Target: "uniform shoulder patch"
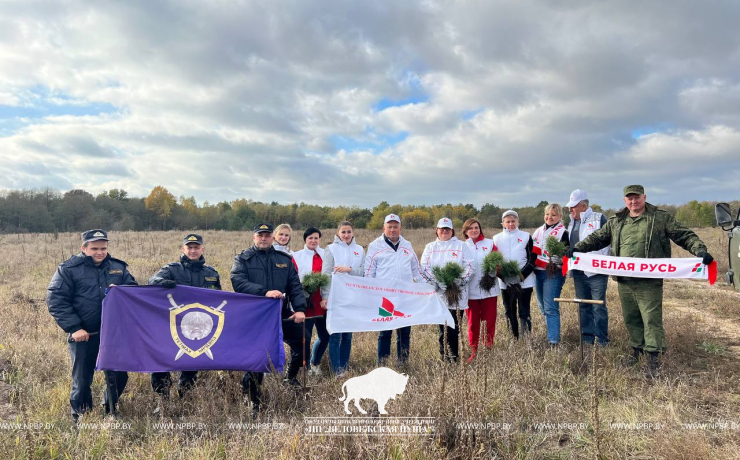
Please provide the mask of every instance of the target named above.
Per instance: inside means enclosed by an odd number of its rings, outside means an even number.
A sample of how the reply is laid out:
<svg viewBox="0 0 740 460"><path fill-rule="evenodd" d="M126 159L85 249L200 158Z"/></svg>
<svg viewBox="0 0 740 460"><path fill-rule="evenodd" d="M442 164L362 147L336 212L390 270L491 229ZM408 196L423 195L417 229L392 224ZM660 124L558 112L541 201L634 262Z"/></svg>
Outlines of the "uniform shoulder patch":
<svg viewBox="0 0 740 460"><path fill-rule="evenodd" d="M112 275L119 274L123 274L123 270L121 269L110 269L108 272L108 274Z"/></svg>

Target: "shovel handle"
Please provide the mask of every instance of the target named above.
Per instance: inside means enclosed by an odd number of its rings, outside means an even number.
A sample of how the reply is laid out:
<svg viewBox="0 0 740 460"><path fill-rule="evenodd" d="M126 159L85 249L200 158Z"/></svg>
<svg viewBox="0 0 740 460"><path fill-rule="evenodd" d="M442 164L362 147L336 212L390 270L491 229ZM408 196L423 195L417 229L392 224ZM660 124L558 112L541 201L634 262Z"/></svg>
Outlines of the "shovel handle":
<svg viewBox="0 0 740 460"><path fill-rule="evenodd" d="M575 299L561 298L554 298L554 301L558 302L575 303L583 303L588 304L603 305L605 302L601 300L581 299L573 298Z"/></svg>

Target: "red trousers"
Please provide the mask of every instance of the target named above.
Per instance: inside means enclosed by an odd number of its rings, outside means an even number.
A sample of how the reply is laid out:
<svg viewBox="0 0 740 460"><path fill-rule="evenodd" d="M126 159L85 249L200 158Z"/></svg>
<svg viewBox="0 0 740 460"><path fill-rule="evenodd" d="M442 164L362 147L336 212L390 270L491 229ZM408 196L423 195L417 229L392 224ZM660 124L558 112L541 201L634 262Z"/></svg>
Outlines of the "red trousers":
<svg viewBox="0 0 740 460"><path fill-rule="evenodd" d="M485 343L488 348L492 347L494 339L497 314L497 296L487 298L474 300L468 300L469 307L466 311L468 326L469 341L471 348L475 351L478 347L480 336L480 325L481 321L485 321Z"/></svg>

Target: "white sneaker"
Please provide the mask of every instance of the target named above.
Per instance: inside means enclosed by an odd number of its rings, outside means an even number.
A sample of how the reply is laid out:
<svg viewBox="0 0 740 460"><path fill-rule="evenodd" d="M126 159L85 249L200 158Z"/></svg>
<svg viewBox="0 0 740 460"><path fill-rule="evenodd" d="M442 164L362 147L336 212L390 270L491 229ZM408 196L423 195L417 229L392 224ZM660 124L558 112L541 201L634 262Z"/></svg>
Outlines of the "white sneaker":
<svg viewBox="0 0 740 460"><path fill-rule="evenodd" d="M322 375L322 372L319 366L314 366L310 368L308 372L310 375L318 377Z"/></svg>

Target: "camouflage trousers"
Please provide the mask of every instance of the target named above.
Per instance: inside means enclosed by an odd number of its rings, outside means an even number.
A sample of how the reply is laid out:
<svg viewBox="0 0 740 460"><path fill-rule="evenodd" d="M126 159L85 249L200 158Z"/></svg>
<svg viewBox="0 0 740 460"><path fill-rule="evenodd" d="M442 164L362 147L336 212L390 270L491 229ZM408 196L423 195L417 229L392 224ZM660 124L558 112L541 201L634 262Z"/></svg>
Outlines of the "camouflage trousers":
<svg viewBox="0 0 740 460"><path fill-rule="evenodd" d="M618 290L622 307L623 318L629 335L629 345L634 348L643 349L648 352L664 352L667 346L663 324L662 309L663 279L643 279L620 277L618 284Z"/></svg>

